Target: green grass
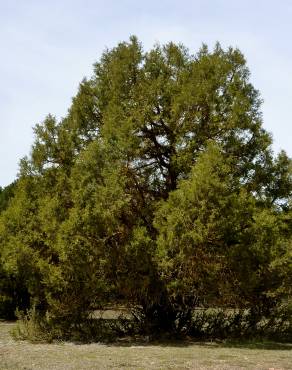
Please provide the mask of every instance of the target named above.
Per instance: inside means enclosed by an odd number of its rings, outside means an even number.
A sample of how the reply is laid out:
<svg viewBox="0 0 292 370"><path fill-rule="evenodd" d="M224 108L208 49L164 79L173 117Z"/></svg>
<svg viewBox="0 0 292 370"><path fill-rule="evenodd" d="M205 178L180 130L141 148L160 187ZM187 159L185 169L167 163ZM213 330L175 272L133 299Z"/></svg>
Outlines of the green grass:
<svg viewBox="0 0 292 370"><path fill-rule="evenodd" d="M285 344L270 342L234 342L218 343L214 342L198 343L190 341L176 342L139 343L126 340L109 345L96 343L79 345L72 343L35 344L13 340L10 333L15 324L0 321L0 369L16 370L21 369L40 369L44 370L53 369L67 370L102 369L205 369L292 369L292 344Z"/></svg>

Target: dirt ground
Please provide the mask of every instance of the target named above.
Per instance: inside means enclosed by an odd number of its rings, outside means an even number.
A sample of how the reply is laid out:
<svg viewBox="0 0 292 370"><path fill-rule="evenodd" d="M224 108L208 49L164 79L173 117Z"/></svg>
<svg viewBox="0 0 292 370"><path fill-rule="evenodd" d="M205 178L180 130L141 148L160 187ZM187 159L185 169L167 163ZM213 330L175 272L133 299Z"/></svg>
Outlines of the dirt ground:
<svg viewBox="0 0 292 370"><path fill-rule="evenodd" d="M42 370L55 369L61 370L106 369L181 369L292 369L292 344L264 343L228 344L185 342L141 344L128 342L108 345L96 343L90 344L61 343L55 344L32 344L28 342L14 341L10 335L14 323L0 322L0 369L16 370L21 369L38 369Z"/></svg>

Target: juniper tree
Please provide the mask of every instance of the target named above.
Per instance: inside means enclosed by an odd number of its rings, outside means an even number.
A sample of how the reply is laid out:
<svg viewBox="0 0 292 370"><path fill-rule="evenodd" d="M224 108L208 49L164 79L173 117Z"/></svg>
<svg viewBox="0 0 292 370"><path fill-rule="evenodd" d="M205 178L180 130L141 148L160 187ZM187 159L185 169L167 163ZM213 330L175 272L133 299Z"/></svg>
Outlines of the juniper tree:
<svg viewBox="0 0 292 370"><path fill-rule="evenodd" d="M95 63L92 77L83 80L66 116L58 122L51 114L35 127L35 139L30 156L22 161L14 198L0 218L2 268L22 281L30 300L26 305L35 304L40 313L60 322L85 320L96 306L108 303L125 302L132 307L142 307L145 316L156 325L166 317L164 328L175 319L173 307L188 293L189 302L195 303L203 297L211 304L242 299L250 305L258 286L270 281L270 262L287 254L291 230L288 226L291 212L291 161L284 152L274 159L271 147L271 136L262 128L261 101L259 94L249 81L249 73L243 54L237 49L223 50L218 43L211 52L205 45L194 56L181 44L156 45L146 53L135 36L127 42L122 42L112 49L105 51L99 61ZM281 279L274 271L280 281L275 287L268 283L262 290L263 294L280 286ZM247 275L239 265L238 260L244 261L251 274ZM230 277L230 284L226 284L222 275ZM268 240L270 230L274 236ZM269 257L263 262L267 250Z"/></svg>

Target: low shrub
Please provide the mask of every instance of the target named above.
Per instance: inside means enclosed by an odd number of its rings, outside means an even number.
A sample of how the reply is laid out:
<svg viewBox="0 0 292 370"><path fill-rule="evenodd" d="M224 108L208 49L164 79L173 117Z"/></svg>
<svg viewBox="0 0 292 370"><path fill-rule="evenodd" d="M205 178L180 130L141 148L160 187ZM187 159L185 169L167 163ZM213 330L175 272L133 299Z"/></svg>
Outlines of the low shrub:
<svg viewBox="0 0 292 370"><path fill-rule="evenodd" d="M292 341L292 314L291 305L287 304L283 304L277 307L267 316L260 315L252 309L231 310L217 309L209 309L195 310L193 316L192 321L186 333L192 337L206 340L213 339L251 339L258 338L285 341Z"/></svg>

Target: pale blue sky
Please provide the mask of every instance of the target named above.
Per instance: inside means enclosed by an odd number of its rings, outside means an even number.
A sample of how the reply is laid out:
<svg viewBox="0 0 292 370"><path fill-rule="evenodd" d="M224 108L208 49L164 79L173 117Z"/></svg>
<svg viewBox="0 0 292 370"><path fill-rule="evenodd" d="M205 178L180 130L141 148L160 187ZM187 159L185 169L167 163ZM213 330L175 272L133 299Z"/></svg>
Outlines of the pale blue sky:
<svg viewBox="0 0 292 370"><path fill-rule="evenodd" d="M217 40L225 47L230 45L239 47L246 57L251 73L251 79L256 88L260 90L264 103L262 108L265 128L273 134L275 153L284 148L292 156L292 70L292 0L273 1L269 0L214 0L146 1L122 0L118 1L86 0L0 0L0 43L1 47L0 68L1 73L0 92L0 186L5 186L15 179L20 158L29 153L33 138L32 127L43 119L49 112L59 117L64 116L82 78L91 75L93 62L98 60L105 47L112 47L119 41L127 40L130 34L137 35L147 51L156 41L163 43L168 41L183 42L194 54L204 41L212 48Z"/></svg>

